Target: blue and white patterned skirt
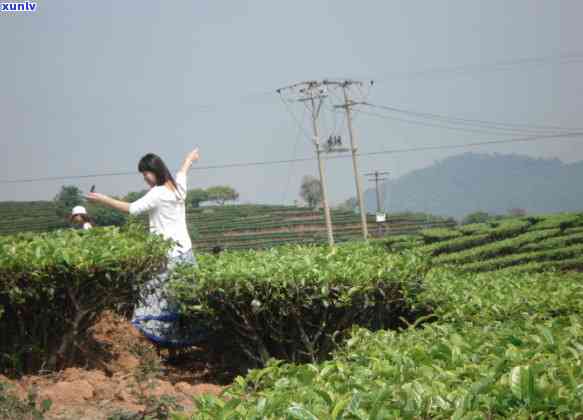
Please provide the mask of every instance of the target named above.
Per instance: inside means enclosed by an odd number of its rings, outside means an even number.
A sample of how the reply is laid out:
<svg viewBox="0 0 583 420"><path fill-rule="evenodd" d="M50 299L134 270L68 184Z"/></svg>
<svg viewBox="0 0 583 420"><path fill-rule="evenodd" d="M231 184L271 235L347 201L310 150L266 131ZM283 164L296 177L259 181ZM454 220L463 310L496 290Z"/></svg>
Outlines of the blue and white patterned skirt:
<svg viewBox="0 0 583 420"><path fill-rule="evenodd" d="M182 322L179 311L178 304L169 297L166 291L166 285L169 275L176 265L187 263L197 265L196 260L191 250L186 253L170 258L167 269L144 286L140 300L134 311L132 323L145 337L160 347L169 348L181 348L190 347L200 342L206 338L206 329L199 325L186 325Z"/></svg>

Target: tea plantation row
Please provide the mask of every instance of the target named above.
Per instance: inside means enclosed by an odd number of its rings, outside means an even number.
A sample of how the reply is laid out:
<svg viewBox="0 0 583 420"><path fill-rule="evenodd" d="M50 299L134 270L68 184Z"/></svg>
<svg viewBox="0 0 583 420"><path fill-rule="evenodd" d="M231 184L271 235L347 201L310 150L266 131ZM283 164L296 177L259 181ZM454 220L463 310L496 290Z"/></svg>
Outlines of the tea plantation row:
<svg viewBox="0 0 583 420"><path fill-rule="evenodd" d="M583 412L583 275L554 273L526 275L505 270L474 274L465 266L514 254L512 244L537 254L577 246L580 215L547 218L506 221L498 225L461 227L458 233L442 230L424 232L424 236L400 238L400 243L346 244L331 250L325 247L287 246L264 251L227 252L218 256L200 255L198 268L183 265L172 276L169 291L182 307L185 324L206 325L210 334L209 351L224 352L241 360L243 365L260 368L238 378L221 398L207 397L197 399L197 411L191 415L175 414L176 418L216 419L489 418L578 418ZM163 268L169 244L144 232L141 226L129 226L125 229L105 228L86 232L64 231L40 235L27 234L0 238L0 371L11 376L44 368L59 369L73 364L89 329L103 310L125 310L137 301L139 287ZM468 250L459 245L463 240L484 241ZM422 242L424 251L409 249L414 242ZM398 252L387 252L386 246L406 248ZM464 272L447 267L459 263ZM566 261L545 259L541 263Z"/></svg>
<svg viewBox="0 0 583 420"><path fill-rule="evenodd" d="M208 326L213 352L225 351L237 353L246 366L263 366L272 356L294 361L317 361L325 359L354 324L372 329L393 328L415 318L422 308L413 309L411 305L429 269L429 260L412 253L388 256L383 248L358 244L348 244L331 251L325 247L288 246L261 252L224 253L218 258L211 255L199 255L200 268L181 266L173 275L170 291L182 306L185 324ZM59 369L74 364L87 337L87 332L103 310L131 311L139 296L139 288L162 269L169 244L145 232L140 225L121 230L114 228L99 228L88 231L69 230L40 235L28 234L0 238L0 370L9 374L33 372L40 368Z"/></svg>
<svg viewBox="0 0 583 420"><path fill-rule="evenodd" d="M273 361L264 369L257 370L237 379L221 398L205 397L197 399L197 412L193 415L176 414L176 419L396 419L434 418L439 419L485 419L582 418L583 409L583 274L545 274L529 275L510 273L462 274L436 268L426 279L424 290L417 298L418 304L433 306L431 322L399 332L388 330L373 332L359 328L354 329L351 336L334 354L331 360L300 365Z"/></svg>
<svg viewBox="0 0 583 420"><path fill-rule="evenodd" d="M436 264L451 266L460 271L473 272L493 271L502 269L515 272L534 272L551 269L566 270L583 270L583 214L559 214L556 215L510 219L488 223L469 225L448 229L428 229L415 236L400 236L389 238L383 241L390 250L414 248L432 255Z"/></svg>
<svg viewBox="0 0 583 420"><path fill-rule="evenodd" d="M326 243L327 239L323 212L295 206L257 205L227 205L225 206L207 206L200 208L187 208L187 221L192 239L199 251L208 251L218 244L226 249L263 249L288 243ZM24 232L45 232L67 227L68 224L64 218L56 216L54 202L0 202L0 235L13 234ZM450 219L422 214L390 214L383 234L416 233L425 227L448 227L456 224ZM351 211L332 210L331 214L334 231L339 242L361 238L360 216ZM110 217L106 217L107 223L124 223L124 216L114 220ZM371 232L376 224L374 215L369 215L368 220ZM146 218L141 219L145 224Z"/></svg>

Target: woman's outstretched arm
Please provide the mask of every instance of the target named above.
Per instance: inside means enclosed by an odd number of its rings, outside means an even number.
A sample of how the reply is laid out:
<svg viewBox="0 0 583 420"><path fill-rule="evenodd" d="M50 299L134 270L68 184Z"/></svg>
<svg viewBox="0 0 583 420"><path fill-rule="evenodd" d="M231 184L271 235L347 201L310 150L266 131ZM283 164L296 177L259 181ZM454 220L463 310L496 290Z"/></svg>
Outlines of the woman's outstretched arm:
<svg viewBox="0 0 583 420"><path fill-rule="evenodd" d="M130 211L130 204L126 202L112 198L106 195L98 193L89 193L85 195L89 201L101 204L114 209L122 212L129 213Z"/></svg>
<svg viewBox="0 0 583 420"><path fill-rule="evenodd" d="M178 174L187 175L188 171L191 167L192 163L199 160L199 155L198 148L196 148L188 154L184 160L182 165L179 171L178 170Z"/></svg>

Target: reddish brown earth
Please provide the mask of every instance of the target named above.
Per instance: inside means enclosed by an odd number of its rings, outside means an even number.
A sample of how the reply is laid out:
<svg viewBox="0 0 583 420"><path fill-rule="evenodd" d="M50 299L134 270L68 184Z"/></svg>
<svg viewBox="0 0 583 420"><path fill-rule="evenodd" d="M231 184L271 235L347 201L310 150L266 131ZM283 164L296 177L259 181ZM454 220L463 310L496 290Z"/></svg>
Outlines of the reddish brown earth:
<svg viewBox="0 0 583 420"><path fill-rule="evenodd" d="M149 411L160 397L167 396L174 398L177 404L184 408L187 412L193 409L192 397L207 394L219 395L225 387L218 383L231 380L232 376L225 367L200 350L194 349L178 357L177 363L171 366L163 362L164 354L158 355L154 347L146 340L125 320L106 312L91 332L94 343L89 349L83 349L85 362L83 366L70 368L60 372L43 375L26 376L14 381L0 375L0 382L8 382L11 386L10 392L24 400L30 391L36 392L38 402L49 398L52 402L51 410L46 414L46 419L106 419L113 414L121 412L142 413Z"/></svg>

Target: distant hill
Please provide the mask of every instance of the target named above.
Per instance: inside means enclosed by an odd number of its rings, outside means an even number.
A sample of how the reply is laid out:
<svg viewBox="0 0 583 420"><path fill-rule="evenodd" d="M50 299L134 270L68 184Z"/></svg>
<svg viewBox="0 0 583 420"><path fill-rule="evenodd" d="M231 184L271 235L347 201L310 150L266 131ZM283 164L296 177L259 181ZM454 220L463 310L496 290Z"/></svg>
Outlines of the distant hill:
<svg viewBox="0 0 583 420"><path fill-rule="evenodd" d="M476 211L502 214L513 208L522 208L531 213L546 213L583 210L583 162L566 164L557 159L538 159L517 155L485 154L468 153L444 159L429 167L414 171L384 185L385 209L390 212L416 211L459 218ZM375 191L371 189L366 191L365 196L366 207L370 211L376 211Z"/></svg>

